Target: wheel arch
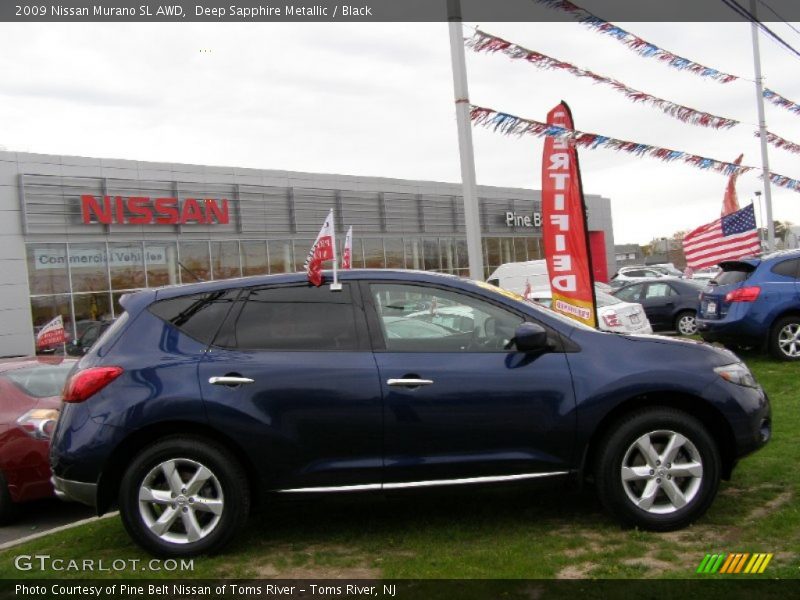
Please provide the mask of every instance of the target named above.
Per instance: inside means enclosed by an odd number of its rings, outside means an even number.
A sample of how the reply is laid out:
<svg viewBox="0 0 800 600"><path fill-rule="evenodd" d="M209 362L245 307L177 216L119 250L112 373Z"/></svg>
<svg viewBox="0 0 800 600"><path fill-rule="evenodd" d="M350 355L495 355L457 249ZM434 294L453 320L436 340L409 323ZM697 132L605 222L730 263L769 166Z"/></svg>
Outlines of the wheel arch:
<svg viewBox="0 0 800 600"><path fill-rule="evenodd" d="M251 502L256 503L258 499L259 483L255 466L244 451L232 440L213 428L196 422L171 420L147 426L133 432L118 445L105 464L98 483L97 502L97 514L103 514L116 503L119 490L126 466L137 452L149 444L171 435L191 436L208 439L219 444L232 453L242 466L247 476Z"/></svg>
<svg viewBox="0 0 800 600"><path fill-rule="evenodd" d="M722 470L721 477L728 480L736 463L735 438L732 430L721 413L712 405L700 397L686 393L664 392L650 392L627 399L621 402L605 416L594 430L589 441L584 448L580 468L580 480L583 481L593 475L595 457L602 441L615 424L626 415L650 407L666 407L680 410L698 419L708 430L717 445L720 454Z"/></svg>

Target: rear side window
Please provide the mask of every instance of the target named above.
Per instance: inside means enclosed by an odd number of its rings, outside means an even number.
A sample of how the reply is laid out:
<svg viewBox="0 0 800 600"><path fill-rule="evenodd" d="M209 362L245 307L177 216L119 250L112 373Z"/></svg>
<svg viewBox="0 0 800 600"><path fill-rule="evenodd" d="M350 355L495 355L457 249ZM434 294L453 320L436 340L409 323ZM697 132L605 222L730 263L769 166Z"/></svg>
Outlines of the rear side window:
<svg viewBox="0 0 800 600"><path fill-rule="evenodd" d="M795 278L800 278L800 259L793 259L791 260L787 260L777 264L771 269L773 273L784 276Z"/></svg>
<svg viewBox="0 0 800 600"><path fill-rule="evenodd" d="M351 298L349 285L345 284L341 292L332 292L327 286L317 287L301 286L251 289L232 327L235 333L232 339L227 335L217 341L219 345L248 350L333 351L358 350L358 337L354 309Z"/></svg>
<svg viewBox="0 0 800 600"><path fill-rule="evenodd" d="M159 301L148 307L151 313L174 326L192 338L204 344L209 344L213 339L226 315L239 294L240 289L235 289L188 295Z"/></svg>

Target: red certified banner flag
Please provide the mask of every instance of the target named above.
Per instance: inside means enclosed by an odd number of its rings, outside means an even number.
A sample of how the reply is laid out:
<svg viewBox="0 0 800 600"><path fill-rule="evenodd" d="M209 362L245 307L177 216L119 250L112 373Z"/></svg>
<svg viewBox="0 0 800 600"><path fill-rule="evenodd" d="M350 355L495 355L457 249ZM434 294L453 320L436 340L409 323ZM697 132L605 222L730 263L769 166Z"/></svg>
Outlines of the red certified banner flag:
<svg viewBox="0 0 800 600"><path fill-rule="evenodd" d="M683 238L683 247L688 267L695 270L714 266L724 260L734 260L747 256L751 256L759 253L761 248L755 220L754 208L752 204L738 211L695 229Z"/></svg>
<svg viewBox="0 0 800 600"><path fill-rule="evenodd" d="M592 327L597 323L593 280L586 222L586 212L581 183L577 155L574 144L567 137L555 138L549 136L545 138L542 167L542 216L543 240L551 286L553 309ZM570 130L574 129L570 111L566 103L562 102L548 113L547 125L555 125Z"/></svg>
<svg viewBox="0 0 800 600"><path fill-rule="evenodd" d="M721 216L725 216L737 212L739 209L739 205L735 186L739 172L737 171L730 175L727 185L723 201L723 207L721 212ZM740 154L733 164L737 165L741 165L743 154Z"/></svg>
<svg viewBox="0 0 800 600"><path fill-rule="evenodd" d="M37 349L48 347L53 345L66 343L66 333L64 327L62 316L60 314L41 328L36 337L36 345Z"/></svg>
<svg viewBox="0 0 800 600"><path fill-rule="evenodd" d="M307 256L304 266L309 280L313 285L318 286L322 285L323 280L322 271L322 263L326 261L335 260L334 235L334 224L333 209L331 209L318 235Z"/></svg>
<svg viewBox="0 0 800 600"><path fill-rule="evenodd" d="M351 256L352 258L352 225L348 229L346 236L343 250L342 263L342 269L351 269L352 267Z"/></svg>

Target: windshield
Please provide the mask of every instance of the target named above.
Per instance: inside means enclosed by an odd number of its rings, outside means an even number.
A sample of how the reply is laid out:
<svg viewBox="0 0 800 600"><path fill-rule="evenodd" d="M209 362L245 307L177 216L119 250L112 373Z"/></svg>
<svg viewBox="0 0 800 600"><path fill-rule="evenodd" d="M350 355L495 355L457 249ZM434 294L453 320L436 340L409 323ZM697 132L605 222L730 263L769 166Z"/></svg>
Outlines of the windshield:
<svg viewBox="0 0 800 600"><path fill-rule="evenodd" d="M60 395L68 374L73 367L74 361L65 362L58 365L40 365L12 370L3 374L25 393L32 397L40 398L51 397Z"/></svg>

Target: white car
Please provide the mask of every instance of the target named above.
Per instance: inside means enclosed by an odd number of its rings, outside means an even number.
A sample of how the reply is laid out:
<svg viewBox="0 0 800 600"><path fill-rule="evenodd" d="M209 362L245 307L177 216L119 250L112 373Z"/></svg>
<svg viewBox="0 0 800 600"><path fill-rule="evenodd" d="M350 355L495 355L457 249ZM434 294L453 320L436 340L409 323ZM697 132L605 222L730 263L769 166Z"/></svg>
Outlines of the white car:
<svg viewBox="0 0 800 600"><path fill-rule="evenodd" d="M598 321L598 328L603 331L630 334L652 334L653 330L641 304L625 302L599 289L595 289L595 295L597 303ZM529 299L550 308L552 301L552 296L549 288L544 288L530 292Z"/></svg>
<svg viewBox="0 0 800 600"><path fill-rule="evenodd" d="M609 283L612 287L616 288L631 282L643 280L643 279L667 277L667 273L659 268L640 266L629 266L620 268L616 274L614 275Z"/></svg>
<svg viewBox="0 0 800 600"><path fill-rule="evenodd" d="M703 281L708 282L715 278L720 272L719 267L708 267L703 269L693 272L691 279L699 281Z"/></svg>

